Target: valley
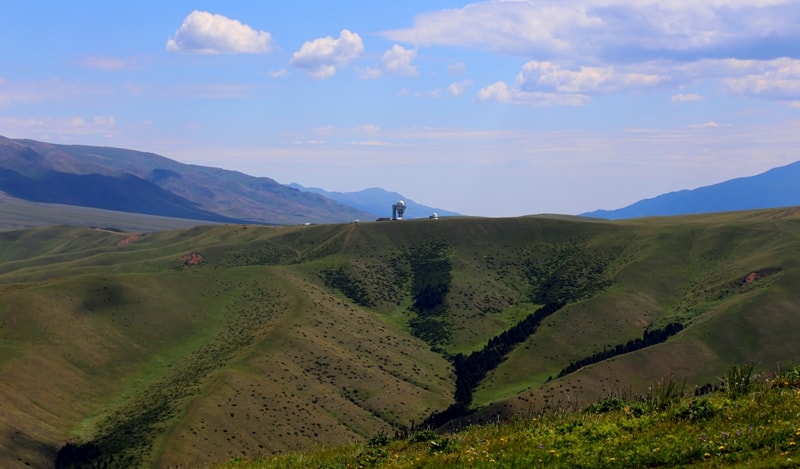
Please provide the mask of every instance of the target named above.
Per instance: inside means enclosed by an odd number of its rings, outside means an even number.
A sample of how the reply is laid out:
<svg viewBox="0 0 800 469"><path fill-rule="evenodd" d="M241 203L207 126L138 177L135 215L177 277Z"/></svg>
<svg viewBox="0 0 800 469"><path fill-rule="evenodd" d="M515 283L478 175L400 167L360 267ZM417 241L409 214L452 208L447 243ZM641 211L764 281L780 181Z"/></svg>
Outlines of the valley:
<svg viewBox="0 0 800 469"><path fill-rule="evenodd" d="M139 233L59 226L0 232L0 406L0 460L4 467L51 466L66 446L91 466L198 466L368 439L381 431L391 435L433 422L449 427L538 412L568 402L589 404L621 389L634 394L666 377L685 380L688 388L717 384L731 363L750 363L762 370L799 359L800 327L800 211L789 208L690 216L611 221L562 216L537 216L499 219L462 217L396 222L272 227L232 224ZM663 340L648 339L669 330Z"/></svg>

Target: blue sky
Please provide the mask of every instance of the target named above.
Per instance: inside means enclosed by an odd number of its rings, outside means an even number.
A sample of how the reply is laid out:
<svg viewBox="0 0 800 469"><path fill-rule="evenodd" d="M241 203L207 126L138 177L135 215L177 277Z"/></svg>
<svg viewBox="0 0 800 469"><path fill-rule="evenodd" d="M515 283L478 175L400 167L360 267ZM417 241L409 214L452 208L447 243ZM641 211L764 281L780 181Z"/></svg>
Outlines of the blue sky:
<svg viewBox="0 0 800 469"><path fill-rule="evenodd" d="M643 198L759 173L800 159L800 2L793 0L667 0L455 1L335 2L302 0L290 2L203 1L73 2L35 0L3 3L0 39L0 135L62 143L115 146L155 152L182 162L219 167L335 191L354 191L376 186L403 194L421 203L473 215L512 216L540 213L574 213L622 207Z"/></svg>

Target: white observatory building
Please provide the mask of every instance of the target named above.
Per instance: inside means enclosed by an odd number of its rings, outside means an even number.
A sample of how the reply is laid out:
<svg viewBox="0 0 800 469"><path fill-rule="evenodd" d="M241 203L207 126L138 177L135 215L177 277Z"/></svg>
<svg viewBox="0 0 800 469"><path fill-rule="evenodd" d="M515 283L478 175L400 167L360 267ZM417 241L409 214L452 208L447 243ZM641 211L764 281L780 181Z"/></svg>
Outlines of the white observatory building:
<svg viewBox="0 0 800 469"><path fill-rule="evenodd" d="M402 220L404 213L406 209L406 204L404 200L400 200L392 205L392 220Z"/></svg>

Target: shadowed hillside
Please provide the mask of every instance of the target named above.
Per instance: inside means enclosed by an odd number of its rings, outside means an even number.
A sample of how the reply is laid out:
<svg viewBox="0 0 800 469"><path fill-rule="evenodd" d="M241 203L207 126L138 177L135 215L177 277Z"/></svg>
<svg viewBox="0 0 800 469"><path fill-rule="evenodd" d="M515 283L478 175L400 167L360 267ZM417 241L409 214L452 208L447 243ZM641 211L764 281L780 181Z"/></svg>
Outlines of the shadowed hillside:
<svg viewBox="0 0 800 469"><path fill-rule="evenodd" d="M592 402L616 389L637 390L670 375L687 380L687 386L714 384L731 363L751 362L764 369L800 357L800 291L800 211L786 209L609 223L569 217L529 217L509 219L460 218L296 227L206 226L168 232L134 233L59 227L0 233L0 378L4 417L0 423L0 459L5 467L52 464L61 449L61 461L82 466L204 465L240 456L253 457L323 444L363 441L381 432L406 431L425 422L449 425L538 411L561 402Z"/></svg>

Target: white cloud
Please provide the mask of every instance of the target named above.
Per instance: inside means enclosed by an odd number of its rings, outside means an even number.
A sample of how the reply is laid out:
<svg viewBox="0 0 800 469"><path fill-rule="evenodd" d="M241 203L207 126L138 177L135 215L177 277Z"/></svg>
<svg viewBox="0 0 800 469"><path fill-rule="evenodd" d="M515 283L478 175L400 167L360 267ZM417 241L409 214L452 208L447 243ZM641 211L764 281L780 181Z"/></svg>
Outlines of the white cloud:
<svg viewBox="0 0 800 469"><path fill-rule="evenodd" d="M245 53L258 54L270 52L273 47L271 34L265 31L258 31L249 26L244 24L237 20L228 18L222 15L195 10L185 18L182 24L172 37L167 40L166 51L205 54L228 54Z"/></svg>
<svg viewBox="0 0 800 469"><path fill-rule="evenodd" d="M532 91L525 91L518 88L511 88L504 81L499 81L478 91L478 101L492 101L504 103L520 104L524 104L536 107L544 107L557 105L564 106L582 106L589 102L590 98L584 95L578 94L555 93Z"/></svg>
<svg viewBox="0 0 800 469"><path fill-rule="evenodd" d="M800 11L793 0L715 0L707 1L685 0L564 0L556 2L506 0L491 0L471 3L463 7L417 14L412 27L383 32L384 36L394 41L421 46L444 45L490 50L506 54L544 58L557 56L567 59L579 57L624 57L663 56L664 52L692 53L708 57L725 51L729 57L734 50L769 50L771 45L791 49L800 35L796 26L800 20Z"/></svg>
<svg viewBox="0 0 800 469"><path fill-rule="evenodd" d="M396 44L392 48L386 51L383 56L382 65L383 69L387 74L407 76L417 76L419 73L417 67L411 63L417 54L417 50L406 49Z"/></svg>
<svg viewBox="0 0 800 469"><path fill-rule="evenodd" d="M602 67L583 66L573 70L564 68L552 62L528 61L518 74L514 86L510 87L504 81L499 81L480 90L477 97L481 101L492 101L540 106L581 106L589 103L591 95L601 95L624 91L656 88L669 78L658 73L645 73L634 69L622 70L612 66Z"/></svg>
<svg viewBox="0 0 800 469"><path fill-rule="evenodd" d="M651 73L644 73L632 71L620 71L611 66L603 67L596 67L582 66L575 70L565 69L551 62L530 61L524 65L517 77L517 82L520 89L527 91L549 91L561 93L605 94L623 90L642 88L652 88L667 80L666 77Z"/></svg>
<svg viewBox="0 0 800 469"><path fill-rule="evenodd" d="M472 80L463 80L465 81L451 83L448 87L449 93L454 96L459 96L463 94L468 87L472 85Z"/></svg>
<svg viewBox="0 0 800 469"><path fill-rule="evenodd" d="M613 66L583 66L568 68L551 61L528 61L517 75L513 86L506 85L508 96L496 84L485 88L478 99L506 102L522 102L521 96L528 96L527 101L545 102L550 104L581 105L589 101L590 96L606 95L614 93L670 89L675 90L705 82L712 82L720 85L716 89L735 95L766 99L793 101L800 99L800 59L780 58L768 60L706 59L683 63L663 60ZM707 99L699 94L678 94L671 97L673 104Z"/></svg>
<svg viewBox="0 0 800 469"><path fill-rule="evenodd" d="M269 76L272 78L280 78L284 77L288 75L288 71L287 70L282 68L282 69L278 70L274 70L269 72Z"/></svg>
<svg viewBox="0 0 800 469"><path fill-rule="evenodd" d="M461 7L423 13L416 16L411 27L383 32L383 36L403 44L412 44L416 47L449 46L483 50L535 59L527 62L511 85L512 77L495 77L507 84L505 92L498 86L485 87L478 99L512 102L563 103L574 105L587 102L587 97L630 91L673 90L672 103L682 103L707 98L694 94L682 94L677 91L702 83L714 85L714 89L740 96L791 101L800 101L800 31L800 11L795 0L566 0L555 2L528 0L487 0L473 2ZM459 67L450 67L451 74L459 71Z"/></svg>
<svg viewBox="0 0 800 469"><path fill-rule="evenodd" d="M306 72L313 79L325 79L335 74L338 67L343 67L359 56L364 50L363 41L358 34L345 29L341 31L339 38L335 39L329 36L305 42L299 51L294 53L291 59L290 64Z"/></svg>
<svg viewBox="0 0 800 469"><path fill-rule="evenodd" d="M510 91L506 83L502 81L498 81L480 90L478 94L478 100L484 101L511 102L512 96Z"/></svg>
<svg viewBox="0 0 800 469"><path fill-rule="evenodd" d="M775 99L800 99L800 60L782 58L769 61L740 61L734 65L746 68L747 72L737 77L727 77L722 81L732 93L750 96L757 96Z"/></svg>
<svg viewBox="0 0 800 469"><path fill-rule="evenodd" d="M459 9L450 9L417 15L412 28L388 31L383 35L395 41L423 46L436 45L462 46L493 50L505 53L525 55L533 50L563 50L569 46L568 42L555 36L554 31L569 24L591 22L591 18L586 17L585 11L569 8L550 7L545 5L538 6L530 2L492 1L471 4Z"/></svg>
<svg viewBox="0 0 800 469"><path fill-rule="evenodd" d="M418 51L410 49L406 49L396 44L391 48L384 52L380 66L377 68L367 68L359 70L361 77L367 79L375 79L386 75L407 76L418 76L419 72L416 66L412 64L412 60L416 57Z"/></svg>
<svg viewBox="0 0 800 469"><path fill-rule="evenodd" d="M681 103L697 101L703 100L704 98L703 96L696 94L676 94L671 97L671 103Z"/></svg>

